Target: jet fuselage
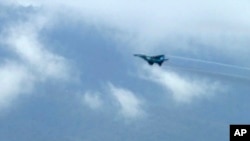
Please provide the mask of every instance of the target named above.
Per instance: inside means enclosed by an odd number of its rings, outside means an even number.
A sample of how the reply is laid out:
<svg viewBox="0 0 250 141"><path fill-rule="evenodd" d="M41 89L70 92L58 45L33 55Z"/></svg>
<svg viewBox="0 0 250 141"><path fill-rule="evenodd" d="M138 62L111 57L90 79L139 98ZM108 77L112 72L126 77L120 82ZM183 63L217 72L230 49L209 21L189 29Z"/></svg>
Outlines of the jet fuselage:
<svg viewBox="0 0 250 141"><path fill-rule="evenodd" d="M141 58L148 62L149 65L153 65L155 63L159 65L160 66L161 66L163 62L168 60L169 59L165 59L165 55L150 56L145 55L141 54L135 54L133 55Z"/></svg>

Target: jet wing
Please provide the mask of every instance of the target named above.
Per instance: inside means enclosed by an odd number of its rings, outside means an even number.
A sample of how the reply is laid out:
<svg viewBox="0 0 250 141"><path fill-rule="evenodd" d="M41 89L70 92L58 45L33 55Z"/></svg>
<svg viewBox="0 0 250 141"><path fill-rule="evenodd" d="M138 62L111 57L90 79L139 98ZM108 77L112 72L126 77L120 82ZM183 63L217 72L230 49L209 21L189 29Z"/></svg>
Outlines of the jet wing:
<svg viewBox="0 0 250 141"><path fill-rule="evenodd" d="M145 55L141 54L134 54L134 56L139 57L147 61L148 61L149 57Z"/></svg>
<svg viewBox="0 0 250 141"><path fill-rule="evenodd" d="M152 58L157 59L161 59L162 57L165 58L165 55L159 55L155 56L152 56Z"/></svg>

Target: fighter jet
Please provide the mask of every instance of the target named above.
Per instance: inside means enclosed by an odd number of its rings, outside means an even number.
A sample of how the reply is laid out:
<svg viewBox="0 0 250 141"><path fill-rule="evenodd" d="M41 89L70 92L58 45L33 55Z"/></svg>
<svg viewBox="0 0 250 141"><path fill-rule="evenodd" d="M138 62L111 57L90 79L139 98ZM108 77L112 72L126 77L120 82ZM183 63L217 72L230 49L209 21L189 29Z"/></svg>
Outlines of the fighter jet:
<svg viewBox="0 0 250 141"><path fill-rule="evenodd" d="M148 62L149 65L154 65L152 64L157 63L160 67L163 63L163 62L168 60L169 59L165 59L165 55L150 56L145 55L141 54L135 54L133 55L141 58Z"/></svg>

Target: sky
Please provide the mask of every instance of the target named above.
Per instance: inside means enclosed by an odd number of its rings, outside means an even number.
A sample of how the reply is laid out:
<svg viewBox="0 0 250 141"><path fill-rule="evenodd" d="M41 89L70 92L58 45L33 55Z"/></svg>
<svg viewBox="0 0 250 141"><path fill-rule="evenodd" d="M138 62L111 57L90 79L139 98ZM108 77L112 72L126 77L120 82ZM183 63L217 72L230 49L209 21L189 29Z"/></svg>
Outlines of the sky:
<svg viewBox="0 0 250 141"><path fill-rule="evenodd" d="M98 141L102 140L131 141L158 141L229 140L229 124L250 124L249 106L250 90L250 65L249 61L250 27L250 2L246 0L225 0L217 1L179 0L175 1L165 0L118 0L87 0L83 1L77 0L69 2L56 0L51 1L45 0L1 0L0 6L0 140L17 141L45 141ZM160 67L156 65L151 66L141 59L133 56L133 54L146 54L151 55L164 54L169 60Z"/></svg>

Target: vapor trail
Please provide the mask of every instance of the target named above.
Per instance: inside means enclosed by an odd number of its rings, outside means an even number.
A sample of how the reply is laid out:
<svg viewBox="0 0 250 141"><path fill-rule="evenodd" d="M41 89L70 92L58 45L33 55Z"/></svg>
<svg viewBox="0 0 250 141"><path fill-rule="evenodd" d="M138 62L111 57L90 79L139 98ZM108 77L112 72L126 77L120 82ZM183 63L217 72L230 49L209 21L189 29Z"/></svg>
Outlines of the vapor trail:
<svg viewBox="0 0 250 141"><path fill-rule="evenodd" d="M184 57L172 55L165 55L173 58L178 58L180 59L187 60L191 61L204 63L217 65L226 67L231 68L239 69L243 70L247 70L250 71L250 68L248 67L237 66L237 65L226 64L218 62L208 61L199 59Z"/></svg>
<svg viewBox="0 0 250 141"><path fill-rule="evenodd" d="M194 68L190 68L182 67L171 62L171 63L169 62L170 65L168 67L172 68L176 68L178 69L190 71L204 73L218 75L233 77L237 78L250 80L250 77L247 77L242 75L238 75L230 73L226 73L214 71L210 71L199 69Z"/></svg>

